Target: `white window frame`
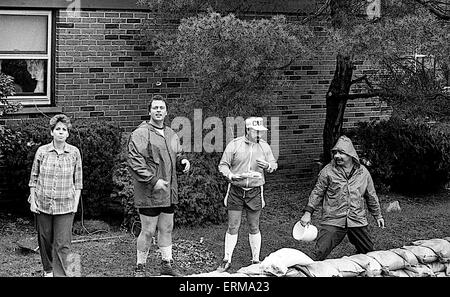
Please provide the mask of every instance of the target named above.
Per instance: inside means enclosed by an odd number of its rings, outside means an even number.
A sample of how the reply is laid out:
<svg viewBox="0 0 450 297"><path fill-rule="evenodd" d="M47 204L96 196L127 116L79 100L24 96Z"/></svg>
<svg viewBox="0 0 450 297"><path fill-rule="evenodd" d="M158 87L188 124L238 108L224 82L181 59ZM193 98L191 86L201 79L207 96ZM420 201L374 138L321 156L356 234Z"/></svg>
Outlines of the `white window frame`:
<svg viewBox="0 0 450 297"><path fill-rule="evenodd" d="M428 58L430 59L430 63L434 69L435 71L436 69L436 62L433 55L422 54L414 53L414 70L417 71L418 66L419 62L422 66L424 62L424 59ZM447 85L443 87L444 92L449 93L450 93L450 85ZM447 80L447 84L449 83Z"/></svg>
<svg viewBox="0 0 450 297"><path fill-rule="evenodd" d="M0 14L27 16L47 16L47 51L45 54L27 53L22 54L10 53L0 53L0 60L5 59L22 59L26 60L31 59L42 59L47 61L46 77L47 81L46 86L46 95L29 95L25 96L18 95L8 96L7 100L13 103L20 103L24 106L45 105L51 105L52 65L52 11L42 10L0 10Z"/></svg>
<svg viewBox="0 0 450 297"><path fill-rule="evenodd" d="M421 67L422 66L423 66L425 62L423 61L427 58L430 59L430 63L434 66L432 67L435 68L435 60L433 55L420 54L416 53L414 55L415 66L414 64L414 70L417 71L418 65L419 63Z"/></svg>

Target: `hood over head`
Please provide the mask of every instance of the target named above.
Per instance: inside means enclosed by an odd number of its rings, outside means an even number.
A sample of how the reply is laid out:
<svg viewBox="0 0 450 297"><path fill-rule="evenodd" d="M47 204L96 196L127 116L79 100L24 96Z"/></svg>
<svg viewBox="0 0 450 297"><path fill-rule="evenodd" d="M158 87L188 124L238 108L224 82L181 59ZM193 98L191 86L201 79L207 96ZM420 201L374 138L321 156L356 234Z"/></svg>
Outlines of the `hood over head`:
<svg viewBox="0 0 450 297"><path fill-rule="evenodd" d="M335 151L339 151L348 155L351 156L356 164L360 165L360 163L359 158L351 140L347 136L343 135L344 136L340 136L332 150L333 155Z"/></svg>

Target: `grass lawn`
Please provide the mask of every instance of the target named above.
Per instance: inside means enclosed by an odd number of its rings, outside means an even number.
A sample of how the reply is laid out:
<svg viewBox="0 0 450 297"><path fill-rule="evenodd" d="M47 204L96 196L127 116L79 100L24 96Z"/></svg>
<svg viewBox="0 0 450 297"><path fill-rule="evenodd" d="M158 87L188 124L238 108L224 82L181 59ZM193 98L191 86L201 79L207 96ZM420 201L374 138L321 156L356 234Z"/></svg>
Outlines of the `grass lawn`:
<svg viewBox="0 0 450 297"><path fill-rule="evenodd" d="M450 235L450 191L446 190L439 193L424 195L401 195L397 194L379 195L386 224L386 229L376 228L373 218L369 216L369 227L377 250L382 250L410 245L412 241L421 239L442 238ZM271 253L281 248L296 248L310 256L315 242L299 242L292 238L292 227L301 216L301 211L312 188L312 184L287 184L268 185L265 190L266 205L261 216L261 227L262 239L261 260ZM109 232L100 232L83 237L75 235L74 240L121 236L116 238L73 243L72 251L80 256L82 276L132 277L135 260L135 248L136 240L133 234L112 227ZM173 256L184 274L194 274L213 271L223 256L224 237L227 227L224 223L219 225L206 224L198 227L183 227L175 226ZM9 214L3 210L0 214L0 276L4 277L17 276L39 276L42 270L39 255L33 252L25 253L18 246L17 242L25 238L35 238L36 234L31 217L19 217ZM248 238L247 222L244 216L239 233L238 242L234 251L231 272L250 264L251 254ZM353 246L346 239L332 252L329 258L337 258L355 253ZM147 272L152 275L158 275L159 252L153 248L149 255ZM398 200L402 211L388 213L384 211L386 204ZM313 224L318 225L318 212L313 215Z"/></svg>

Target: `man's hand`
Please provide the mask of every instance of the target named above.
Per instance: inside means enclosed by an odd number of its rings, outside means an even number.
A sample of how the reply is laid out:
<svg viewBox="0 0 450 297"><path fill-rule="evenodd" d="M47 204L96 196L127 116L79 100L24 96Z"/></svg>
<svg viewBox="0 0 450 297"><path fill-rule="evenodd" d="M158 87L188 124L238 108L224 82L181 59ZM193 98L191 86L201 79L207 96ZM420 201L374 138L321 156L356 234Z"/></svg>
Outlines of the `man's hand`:
<svg viewBox="0 0 450 297"><path fill-rule="evenodd" d="M379 218L378 220L377 218L377 223L378 227L382 228L383 230L385 227L385 223L383 218Z"/></svg>
<svg viewBox="0 0 450 297"><path fill-rule="evenodd" d="M189 160L185 159L183 159L182 161L181 159L181 164L185 164L185 166L183 170L183 173L187 173L190 169L190 164Z"/></svg>
<svg viewBox="0 0 450 297"><path fill-rule="evenodd" d="M169 182L166 181L162 179L158 179L158 180L155 185L154 188L154 190L160 190L167 191L169 186Z"/></svg>
<svg viewBox="0 0 450 297"><path fill-rule="evenodd" d="M301 219L300 220L302 226L305 226L310 224L311 222L311 213L307 211L303 214L303 215Z"/></svg>
<svg viewBox="0 0 450 297"><path fill-rule="evenodd" d="M237 181L245 179L245 177L241 176L243 175L230 173L229 178L232 181Z"/></svg>
<svg viewBox="0 0 450 297"><path fill-rule="evenodd" d="M269 163L266 161L261 159L257 159L256 161L258 166L263 169L267 170L269 167Z"/></svg>

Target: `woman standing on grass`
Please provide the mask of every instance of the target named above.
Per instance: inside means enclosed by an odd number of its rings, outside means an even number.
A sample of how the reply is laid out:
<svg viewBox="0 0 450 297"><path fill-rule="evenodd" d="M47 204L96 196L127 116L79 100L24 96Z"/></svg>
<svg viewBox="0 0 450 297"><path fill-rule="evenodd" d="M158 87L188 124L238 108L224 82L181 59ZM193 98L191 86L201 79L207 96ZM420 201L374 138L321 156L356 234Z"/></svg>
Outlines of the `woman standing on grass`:
<svg viewBox="0 0 450 297"><path fill-rule="evenodd" d="M68 260L72 237L72 227L74 216L77 210L82 187L82 163L79 148L66 143L71 125L70 120L65 114L59 114L50 119L50 128L53 139L51 143L40 146L35 155L29 183L30 191L29 202L31 211L35 214L39 248L42 263L45 276L67 276Z"/></svg>

